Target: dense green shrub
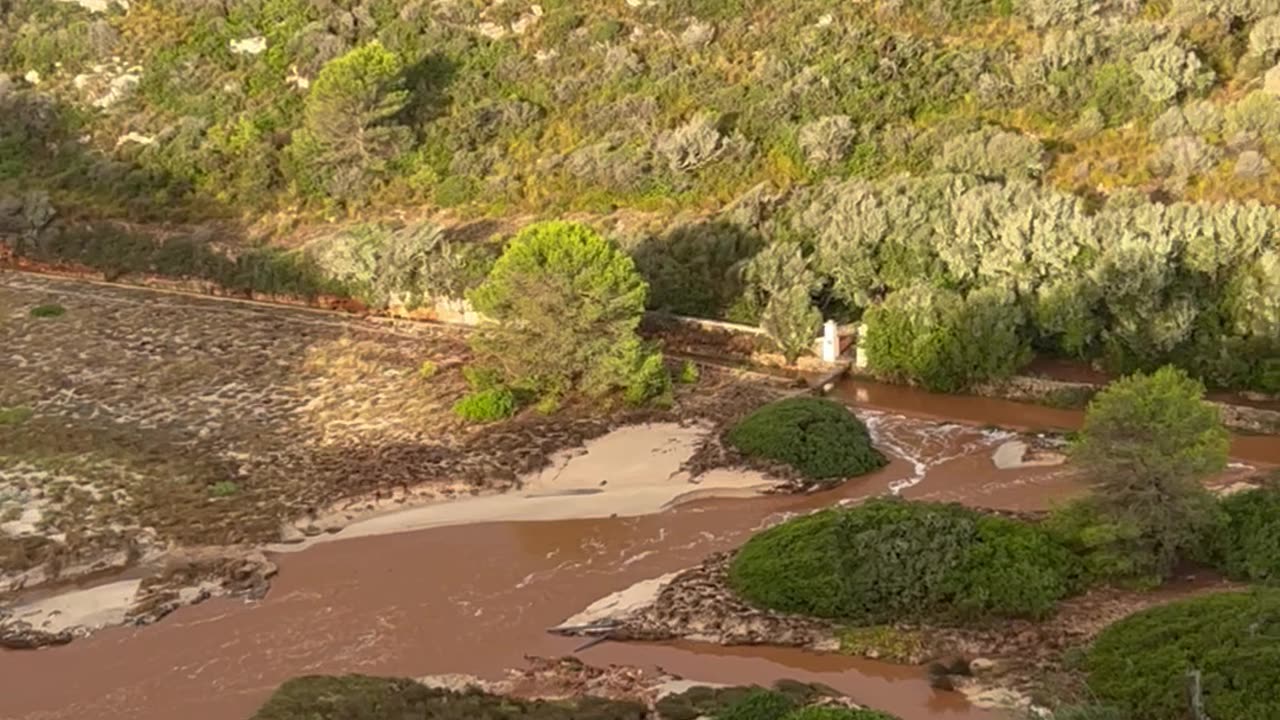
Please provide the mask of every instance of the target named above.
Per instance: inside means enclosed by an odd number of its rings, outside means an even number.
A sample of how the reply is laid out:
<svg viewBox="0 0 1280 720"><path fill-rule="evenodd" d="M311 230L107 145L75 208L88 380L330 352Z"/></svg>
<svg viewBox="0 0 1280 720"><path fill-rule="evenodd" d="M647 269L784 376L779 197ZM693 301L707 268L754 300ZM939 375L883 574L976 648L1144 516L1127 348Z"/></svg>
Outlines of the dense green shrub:
<svg viewBox="0 0 1280 720"><path fill-rule="evenodd" d="M492 422L508 418L514 414L517 408L516 398L510 389L503 388L492 388L473 392L465 396L456 402L453 407L454 414L470 422L479 423Z"/></svg>
<svg viewBox="0 0 1280 720"><path fill-rule="evenodd" d="M1159 584L1161 574L1158 559L1151 548L1142 542L1142 529L1132 521L1107 513L1095 498L1087 497L1055 509L1046 522L1044 527L1058 542L1071 550L1081 560L1083 575L1090 581L1118 581L1143 585Z"/></svg>
<svg viewBox="0 0 1280 720"><path fill-rule="evenodd" d="M843 515L837 531L844 588L844 613L862 622L890 622L904 617L921 616L940 612L962 617L1044 615L1072 589L1077 570L1075 558L1038 528L1010 520L983 517L973 511L957 506L875 501Z"/></svg>
<svg viewBox="0 0 1280 720"><path fill-rule="evenodd" d="M306 676L285 682L254 715L252 720L387 720L405 718L433 718L439 720L601 720L646 720L648 710L640 704L589 697L560 701L527 701L493 695L475 690L460 692L429 688L415 680L348 675L344 676Z"/></svg>
<svg viewBox="0 0 1280 720"><path fill-rule="evenodd" d="M757 410L734 426L726 435L728 442L747 455L786 463L810 479L823 480L857 476L878 468L885 463L885 459L872 445L870 436L864 424L845 406L829 400L810 397L797 397L770 403Z"/></svg>
<svg viewBox="0 0 1280 720"><path fill-rule="evenodd" d="M1058 600L1076 589L1078 561L1069 550L1042 529L1025 523L996 517L978 518L976 546L969 551L960 567L956 571L952 591L956 608L962 615L979 616L991 614L1002 616L1044 616L1050 613Z"/></svg>
<svg viewBox="0 0 1280 720"><path fill-rule="evenodd" d="M1183 600L1145 610L1105 628L1088 652L1085 662L1089 687L1099 700L1119 708L1130 720L1179 720L1188 716L1187 671L1201 672L1205 715L1215 718L1280 718L1280 645L1275 639L1280 628L1280 591L1259 590L1251 592L1228 593Z"/></svg>
<svg viewBox="0 0 1280 720"><path fill-rule="evenodd" d="M734 590L750 601L773 609L869 624L935 617L960 620L988 617L1041 616L1052 610L1056 602L1077 588L1080 567L1075 557L1040 528L1011 520L985 516L960 506L877 499L848 510L830 511L784 523L754 536L737 554L729 572Z"/></svg>
<svg viewBox="0 0 1280 720"><path fill-rule="evenodd" d="M826 511L790 521L756 534L739 549L730 568L729 581L737 593L759 605L783 611L823 617L841 617L844 612L843 592L840 578L836 571L839 561L836 527L840 517L838 511Z"/></svg>
<svg viewBox="0 0 1280 720"><path fill-rule="evenodd" d="M1273 483L1268 486L1234 494L1222 500L1221 506L1225 514L1224 524L1215 530L1212 540L1214 559L1217 565L1231 577L1247 581L1280 585L1280 487Z"/></svg>
<svg viewBox="0 0 1280 720"><path fill-rule="evenodd" d="M885 301L869 309L865 317L867 332L865 343L869 368L874 372L887 377L916 382L928 389L941 392L956 392L977 383L1002 379L1015 373L1030 357L1029 344L1022 334L1022 311L1007 295L996 291L979 291L964 299L957 293L923 285L917 285L890 294Z"/></svg>

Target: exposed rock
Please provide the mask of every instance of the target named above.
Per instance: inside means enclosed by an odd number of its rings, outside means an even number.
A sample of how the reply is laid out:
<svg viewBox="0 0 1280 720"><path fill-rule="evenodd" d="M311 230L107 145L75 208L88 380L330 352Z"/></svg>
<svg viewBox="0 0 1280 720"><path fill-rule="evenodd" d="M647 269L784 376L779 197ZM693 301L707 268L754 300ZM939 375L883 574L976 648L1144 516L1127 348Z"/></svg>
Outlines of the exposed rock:
<svg viewBox="0 0 1280 720"><path fill-rule="evenodd" d="M145 625L154 623L180 607L196 604L212 597L238 597L254 600L263 598L278 567L257 551L246 554L228 556L215 553L208 557L197 556L187 562L172 567L160 574L151 576L142 582L124 620L128 624Z"/></svg>
<svg viewBox="0 0 1280 720"><path fill-rule="evenodd" d="M212 597L240 597L257 600L265 595L277 567L260 552L228 555L226 550L215 549L207 551L188 551L170 560L167 567L143 579L121 580L53 595L12 608L0 620L0 648L25 649L65 643L105 627L125 624L144 625L156 622L180 607L196 604Z"/></svg>
<svg viewBox="0 0 1280 720"><path fill-rule="evenodd" d="M286 82L301 90L305 90L309 88L310 83L309 79L299 74L296 64L290 68L290 73L286 78Z"/></svg>
<svg viewBox="0 0 1280 720"><path fill-rule="evenodd" d="M539 5L535 4L530 7L530 12L525 14L518 18L512 23L511 28L512 32L518 35L524 34L538 22L544 13L543 8Z"/></svg>
<svg viewBox="0 0 1280 720"><path fill-rule="evenodd" d="M63 630L52 632L34 628L29 623L20 621L9 623L0 621L0 648L15 650L37 649L43 647L67 644L75 638L74 634L68 630Z"/></svg>
<svg viewBox="0 0 1280 720"><path fill-rule="evenodd" d="M680 41L684 46L692 48L699 48L707 45L713 41L715 37L716 31L715 27L710 23L695 19L694 18L680 35Z"/></svg>
<svg viewBox="0 0 1280 720"><path fill-rule="evenodd" d="M34 86L39 84L41 81L41 74L37 71L33 69L26 72L23 77L27 83Z"/></svg>
<svg viewBox="0 0 1280 720"><path fill-rule="evenodd" d="M509 30L504 26L493 22L488 21L480 23L475 29L478 33L488 38L495 40L503 39L509 34Z"/></svg>
<svg viewBox="0 0 1280 720"><path fill-rule="evenodd" d="M267 39L263 36L255 36L243 39L229 41L230 51L234 54L255 56L265 51L267 47Z"/></svg>
<svg viewBox="0 0 1280 720"><path fill-rule="evenodd" d="M1003 470L1042 466L1055 466L1065 464L1066 456L1060 453L1037 450L1033 451L1025 440L1010 440L997 447L992 456L993 463L997 469Z"/></svg>
<svg viewBox="0 0 1280 720"><path fill-rule="evenodd" d="M751 607L735 595L728 587L727 570L734 553L717 553L696 567L682 572L662 587L650 606L634 609L608 634L609 638L632 640L662 640L685 638L722 644L768 644L830 650L837 648L834 625L826 620L779 614Z"/></svg>
<svg viewBox="0 0 1280 720"><path fill-rule="evenodd" d="M150 136L131 131L119 137L116 143L117 148L123 145L131 143L143 145L150 145L155 142L155 138Z"/></svg>
<svg viewBox="0 0 1280 720"><path fill-rule="evenodd" d="M1257 179L1265 176L1270 173L1271 167L1269 160L1259 152L1255 150L1248 150L1240 154L1235 165L1234 171L1235 177L1246 179Z"/></svg>

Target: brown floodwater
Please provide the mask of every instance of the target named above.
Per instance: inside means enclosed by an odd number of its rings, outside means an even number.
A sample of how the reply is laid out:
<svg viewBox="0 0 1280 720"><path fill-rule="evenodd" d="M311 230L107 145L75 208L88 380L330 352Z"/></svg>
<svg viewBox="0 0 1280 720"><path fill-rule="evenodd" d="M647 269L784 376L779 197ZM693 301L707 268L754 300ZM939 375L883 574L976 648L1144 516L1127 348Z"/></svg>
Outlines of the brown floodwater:
<svg viewBox="0 0 1280 720"><path fill-rule="evenodd" d="M1080 414L988 399L941 396L864 382L849 382L838 388L838 396L860 405L877 441L894 459L885 469L833 490L809 495L700 501L658 514L637 517L473 524L327 542L276 558L281 570L265 600L254 603L218 599L180 610L153 627L108 629L70 645L33 652L0 652L0 718L16 720L222 720L247 718L283 680L308 673L357 673L408 676L457 672L495 678L530 655L564 655L583 643L544 632L600 597L647 578L690 566L712 552L736 546L757 529L791 515L896 489L909 496L1019 509L1043 508L1081 491L1080 484L1062 467L996 471L990 460L991 450L1011 434L984 426L1039 428L1075 426ZM601 644L580 653L586 662L657 666L702 682L767 683L783 678L820 681L907 720L977 720L1003 717L968 705L961 695L930 689L922 669L788 649L752 647L726 648L684 642L668 644ZM1280 441L1269 438L1245 449L1267 456Z"/></svg>

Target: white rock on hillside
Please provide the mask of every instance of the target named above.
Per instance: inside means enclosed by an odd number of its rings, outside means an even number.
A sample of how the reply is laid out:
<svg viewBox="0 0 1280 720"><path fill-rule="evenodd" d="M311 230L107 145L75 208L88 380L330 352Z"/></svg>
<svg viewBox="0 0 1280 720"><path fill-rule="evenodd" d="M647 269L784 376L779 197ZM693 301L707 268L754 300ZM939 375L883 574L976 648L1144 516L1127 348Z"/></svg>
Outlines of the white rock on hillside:
<svg viewBox="0 0 1280 720"><path fill-rule="evenodd" d="M230 51L234 54L255 56L265 51L267 47L267 41L265 37L261 36L255 36L238 40L233 40L229 42Z"/></svg>
<svg viewBox="0 0 1280 720"><path fill-rule="evenodd" d="M112 79L106 93L94 101L93 105L99 108L106 109L111 107L128 97L140 81L140 75L135 72L128 72Z"/></svg>

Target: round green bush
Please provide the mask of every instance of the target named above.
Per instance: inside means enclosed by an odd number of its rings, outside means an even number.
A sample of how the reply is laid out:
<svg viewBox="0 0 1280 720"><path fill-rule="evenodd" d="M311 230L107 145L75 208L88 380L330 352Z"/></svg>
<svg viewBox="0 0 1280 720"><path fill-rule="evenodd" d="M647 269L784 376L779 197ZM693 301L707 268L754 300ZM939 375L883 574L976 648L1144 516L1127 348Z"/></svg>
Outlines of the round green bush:
<svg viewBox="0 0 1280 720"><path fill-rule="evenodd" d="M1251 490L1229 496L1220 503L1226 517L1225 525L1214 535L1215 560L1222 571L1235 579L1270 584L1280 584L1280 485Z"/></svg>
<svg viewBox="0 0 1280 720"><path fill-rule="evenodd" d="M777 610L870 624L928 617L963 620L991 617L1039 617L1052 610L1057 601L1074 590L1080 573L1078 559L1039 527L1014 520L986 516L961 506L913 502L887 498L872 500L852 509L827 511L790 521L755 535L740 549L729 570L730 587L751 603Z"/></svg>
<svg viewBox="0 0 1280 720"><path fill-rule="evenodd" d="M829 400L813 397L794 397L771 403L760 408L737 424L726 436L729 443L748 456L767 458L790 465L808 478L822 480L857 476L881 467L886 461L883 455L873 447L866 426L843 405Z"/></svg>
<svg viewBox="0 0 1280 720"><path fill-rule="evenodd" d="M514 394L507 388L498 387L475 391L465 396L455 403L452 409L456 415L470 422L480 423L491 422L511 417L516 412L517 404Z"/></svg>
<svg viewBox="0 0 1280 720"><path fill-rule="evenodd" d="M1090 689L1100 700L1121 710L1129 720L1182 720L1188 716L1187 675L1190 670L1200 670L1205 713L1212 718L1280 718L1280 592L1268 589L1244 593L1226 593L1184 600L1149 609L1111 625L1100 634L1084 660Z"/></svg>

